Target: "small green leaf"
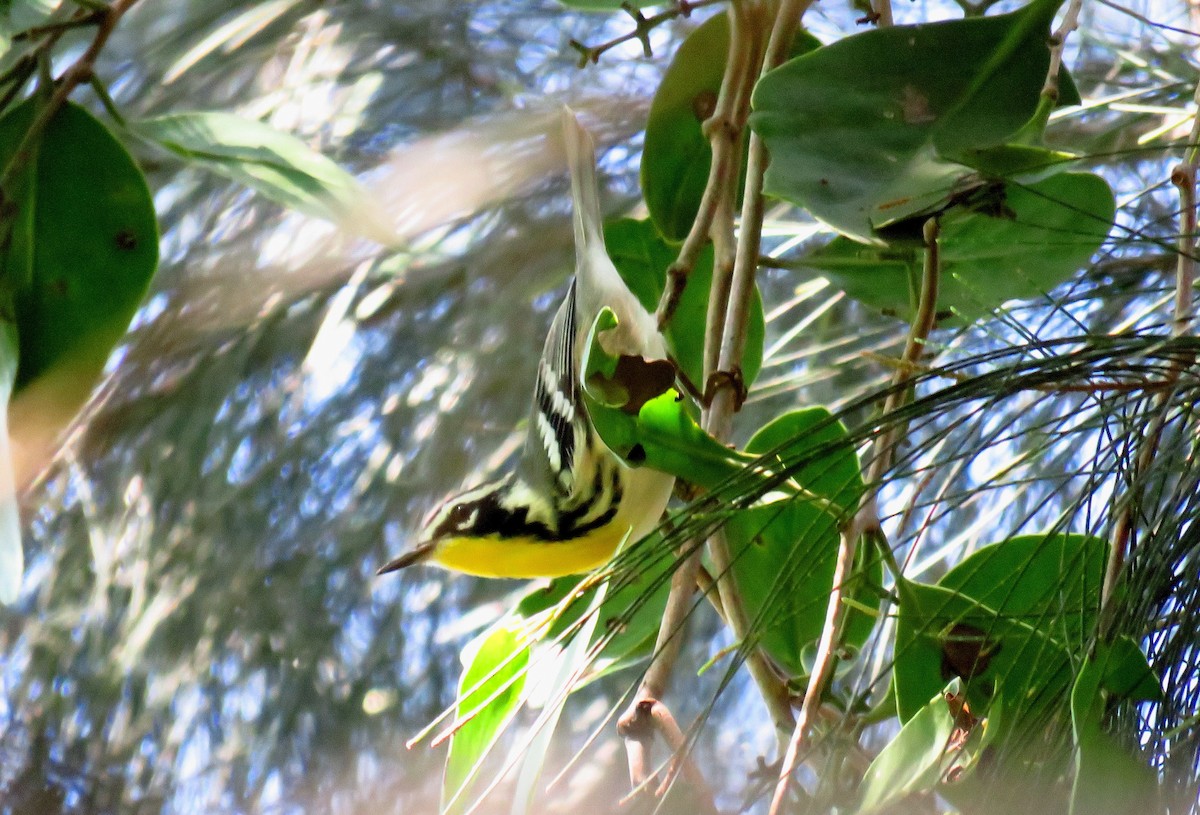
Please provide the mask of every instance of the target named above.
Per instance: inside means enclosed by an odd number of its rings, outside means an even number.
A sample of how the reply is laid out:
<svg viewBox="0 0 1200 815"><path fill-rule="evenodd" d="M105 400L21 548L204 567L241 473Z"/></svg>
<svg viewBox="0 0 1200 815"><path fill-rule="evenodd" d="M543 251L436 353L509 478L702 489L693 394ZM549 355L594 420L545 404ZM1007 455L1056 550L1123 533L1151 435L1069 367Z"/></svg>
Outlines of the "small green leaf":
<svg viewBox="0 0 1200 815"><path fill-rule="evenodd" d="M946 204L975 174L955 158L968 151L1004 144L1035 114L1049 61L1048 28L1062 0L1036 0L1017 12L998 16L876 29L854 35L790 61L764 76L755 87L751 125L764 140L772 158L765 179L765 192L798 204L842 233L863 241L876 240L875 230Z"/></svg>
<svg viewBox="0 0 1200 815"><path fill-rule="evenodd" d="M995 203L1000 212L954 210L943 218L940 238L942 270L937 303L941 325L970 323L990 315L1006 301L1031 298L1048 292L1072 276L1102 246L1113 221L1115 201L1105 180L1091 173L1063 173L1029 186L1010 185ZM802 267L813 269L850 296L887 314L911 319L913 298L909 283L923 266L924 249L916 245L885 247L867 246L839 237L801 260Z"/></svg>
<svg viewBox="0 0 1200 815"><path fill-rule="evenodd" d="M984 748L984 732L988 726L987 721L972 721L970 714L963 714L961 680L955 678L915 713L876 757L866 771L862 784L862 802L856 815L885 811L911 794L932 791L949 772L971 769Z"/></svg>
<svg viewBox="0 0 1200 815"><path fill-rule="evenodd" d="M605 241L608 252L622 278L647 310L654 312L664 289L667 270L679 253L661 237L648 220L621 219L605 225ZM674 316L665 333L669 352L694 385L704 387L703 354L708 302L713 270L713 251L711 245L701 251ZM748 388L754 382L761 368L765 327L761 298L756 287L752 301L742 362L743 380Z"/></svg>
<svg viewBox="0 0 1200 815"><path fill-rule="evenodd" d="M516 714L521 704L526 681L525 671L529 663L529 647L522 619L506 617L474 639L463 649L462 658L465 668L459 683L456 716L458 720L470 718L451 738L442 784L442 800L440 812L444 814L466 812L472 803L470 788L487 755Z"/></svg>
<svg viewBox="0 0 1200 815"><path fill-rule="evenodd" d="M1129 694L1162 694L1158 682L1137 645L1127 638L1121 638L1111 645L1097 644L1094 653L1086 659L1076 678L1071 695L1072 723L1076 749L1076 770L1072 790L1070 815L1130 815L1155 810L1157 777L1146 762L1124 747L1104 729L1103 724L1108 698L1138 698Z"/></svg>
<svg viewBox="0 0 1200 815"><path fill-rule="evenodd" d="M194 112L169 114L139 121L131 126L132 133L159 145L174 154L251 188L283 206L333 222L344 229L390 246L398 240L395 232L382 220L369 192L349 173L293 136L281 132L261 122L222 112Z"/></svg>
<svg viewBox="0 0 1200 815"><path fill-rule="evenodd" d="M157 265L158 236L153 204L143 176L123 147L103 125L82 108L68 102L54 115L43 131L32 165L36 167L32 178L18 179L10 193L16 206L12 246L3 260L3 277L16 291L15 303L20 345L20 363L16 386L19 390L54 366L71 365L84 397L101 371L111 349L123 335L143 297ZM7 166L33 119L40 102L31 98L0 118L0 166Z"/></svg>

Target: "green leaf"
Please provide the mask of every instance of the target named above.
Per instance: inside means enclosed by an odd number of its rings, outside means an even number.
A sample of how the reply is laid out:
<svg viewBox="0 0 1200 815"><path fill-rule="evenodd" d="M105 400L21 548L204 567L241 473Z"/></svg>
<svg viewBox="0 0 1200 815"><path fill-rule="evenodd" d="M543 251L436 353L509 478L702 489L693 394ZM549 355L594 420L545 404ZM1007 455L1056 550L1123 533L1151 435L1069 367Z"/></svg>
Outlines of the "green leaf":
<svg viewBox="0 0 1200 815"><path fill-rule="evenodd" d="M152 201L143 176L123 147L103 125L82 108L69 103L55 114L43 131L33 163L36 168L31 178L17 179L11 191L16 209L12 247L3 260L3 279L16 290L15 302L20 346L20 362L16 385L17 391L55 366L71 366L81 402L101 371L111 349L123 335L143 297L157 265L158 233ZM7 166L33 119L40 101L30 98L0 119L0 166Z"/></svg>
<svg viewBox="0 0 1200 815"><path fill-rule="evenodd" d="M667 270L679 253L661 237L650 222L645 220L621 219L607 224L604 231L607 251L622 278L647 310L654 312L664 289ZM671 323L665 333L669 352L691 381L700 388L704 386L703 353L708 301L713 269L713 251L710 244L701 251ZM756 286L752 301L742 362L742 375L747 388L754 382L761 368L765 327L761 298Z"/></svg>
<svg viewBox="0 0 1200 815"><path fill-rule="evenodd" d="M1070 811L1072 815L1127 815L1156 810L1157 777L1147 763L1122 745L1104 730L1103 723L1108 700L1112 698L1161 698L1161 686L1137 645L1129 638L1122 638L1110 645L1098 643L1093 654L1086 659L1076 678L1071 695L1072 723L1076 749L1076 771L1072 789Z"/></svg>
<svg viewBox="0 0 1200 815"><path fill-rule="evenodd" d="M948 773L968 770L975 764L986 745L987 722L975 721L961 710L961 679L955 678L915 713L876 757L866 771L862 784L862 801L857 815L886 811L909 795L933 790Z"/></svg>
<svg viewBox="0 0 1200 815"><path fill-rule="evenodd" d="M1071 678L1069 649L1039 628L1023 620L997 614L996 610L954 590L902 580L897 586L900 599L893 674L900 720L908 721L951 676L963 677L966 697L975 715L986 715L1002 681L1005 697L1015 701L1005 727L1016 728L1033 719L1064 712Z"/></svg>
<svg viewBox="0 0 1200 815"><path fill-rule="evenodd" d="M806 673L803 657L804 648L820 636L839 543L836 520L828 513L806 501L783 499L734 512L726 523L725 530L731 556L733 577L741 592L748 614L752 620L760 620L759 635L762 646L794 676Z"/></svg>
<svg viewBox="0 0 1200 815"><path fill-rule="evenodd" d="M847 428L824 407L812 407L783 414L756 431L745 447L746 452L755 455L776 454L781 465L792 471L792 478L806 489L831 501L848 513L855 511L865 490L858 456L848 439Z"/></svg>
<svg viewBox="0 0 1200 815"><path fill-rule="evenodd" d="M1091 639L1097 622L1101 588L1108 550L1108 542L1098 537L1076 534L1061 534L1020 536L980 548L943 576L938 585L965 595L991 608L999 615L1020 620L1044 632L1076 653L1080 653Z"/></svg>
<svg viewBox="0 0 1200 815"><path fill-rule="evenodd" d="M732 571L751 618L763 621L759 639L768 652L795 677L808 671L808 651L821 633L839 545L838 523L855 508L864 490L859 463L844 426L824 408L816 407L784 414L760 429L746 445L746 452L755 456L775 452L781 467L797 468L791 477L800 487L835 504L842 511L831 515L829 508L799 496L783 498L738 511L725 525L733 561ZM841 645L859 648L874 630L875 618L862 608L877 609L882 575L880 561L864 552L846 586L846 595L856 602L847 612ZM820 449L822 457L812 461L806 460Z"/></svg>
<svg viewBox="0 0 1200 815"><path fill-rule="evenodd" d="M875 29L847 38L790 61L764 76L755 87L751 125L765 141L772 158L765 179L766 193L797 203L842 233L871 242L878 228L943 206L972 179L973 172L955 158L966 152L1005 143L1034 115L1049 61L1048 28L1062 0L1036 0L1021 10L1009 15Z"/></svg>
<svg viewBox="0 0 1200 815"><path fill-rule="evenodd" d="M352 176L333 162L293 136L281 132L261 122L222 112L193 112L169 114L142 120L130 127L136 135L153 142L180 157L247 186L285 207L333 222L344 229L390 246L398 240L394 232L381 218L369 192Z"/></svg>
<svg viewBox="0 0 1200 815"><path fill-rule="evenodd" d="M585 399L592 422L607 447L626 461L671 474L709 489L740 473L743 465L749 459L719 443L697 425L688 412L684 403L672 388L647 401L634 413L626 411L626 389L612 379L616 373L617 359L606 354L597 337L618 324L611 309L603 308L588 334L582 363Z"/></svg>
<svg viewBox="0 0 1200 815"><path fill-rule="evenodd" d="M543 701L541 712L531 726L532 737L525 749L513 794L512 815L530 815L539 789L539 781L551 748L553 736L571 690L576 686L591 661L590 648L599 618L597 613L587 613L572 639L561 647L550 646L552 652L548 655L544 649L530 667L532 687L542 688L547 696ZM605 600L608 584L603 584L593 598L590 611L594 612Z"/></svg>
<svg viewBox="0 0 1200 815"><path fill-rule="evenodd" d="M525 672L529 662L529 647L522 620L506 616L466 646L461 654L465 669L459 681L456 720L469 719L451 738L442 784L441 813L464 813L473 802L468 794L484 760L520 707L526 682Z"/></svg>
<svg viewBox="0 0 1200 815"><path fill-rule="evenodd" d="M641 170L641 185L651 220L662 235L672 241L683 241L690 230L699 208L711 166L711 148L701 125L713 113L722 81L729 48L729 15L721 13L704 22L680 44L655 93L647 120ZM791 54L796 56L820 47L820 41L804 30L797 32Z"/></svg>
<svg viewBox="0 0 1200 815"><path fill-rule="evenodd" d="M1091 173L1063 173L1028 186L1010 185L999 203L1004 211L1000 214L954 210L942 220L940 244L942 267L937 310L942 324L966 324L987 316L1007 301L1034 297L1048 292L1074 274L1101 247L1113 222L1115 201L1105 180ZM801 260L801 265L816 271L853 298L888 314L910 319L913 312L909 280L918 279L925 252L918 246L883 248L859 244L845 238L837 238Z"/></svg>
<svg viewBox="0 0 1200 815"><path fill-rule="evenodd" d="M23 552L18 500L15 485L12 458L12 447L9 431L9 410L18 368L18 342L15 328L12 323L4 322L0 324L0 603L11 604L18 599L23 573Z"/></svg>

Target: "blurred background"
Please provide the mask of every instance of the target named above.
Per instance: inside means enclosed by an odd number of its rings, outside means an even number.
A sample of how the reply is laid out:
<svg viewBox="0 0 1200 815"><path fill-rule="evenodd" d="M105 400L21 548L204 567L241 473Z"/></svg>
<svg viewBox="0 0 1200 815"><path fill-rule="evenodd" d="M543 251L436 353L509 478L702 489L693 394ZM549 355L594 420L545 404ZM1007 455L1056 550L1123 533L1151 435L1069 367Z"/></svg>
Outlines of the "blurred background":
<svg viewBox="0 0 1200 815"><path fill-rule="evenodd" d="M129 145L149 176L163 233L161 269L130 336L110 363L111 375L25 497L28 569L20 604L0 611L0 808L9 813L435 812L442 751L404 743L454 699L461 646L511 604L523 584L458 577L425 568L377 580L374 569L407 546L421 518L445 492L500 468L517 448L537 354L572 263L567 186L555 133L560 103L577 108L600 141L607 204L615 214L636 205L641 132L651 96L675 44L714 8L654 29L652 59L634 41L581 70L568 39L597 44L632 29L629 16L572 13L552 2L144 1L122 20L98 67L126 118L189 110L227 110L263 120L306 141L358 175L376 196L375 212L402 237L403 249L391 249L281 208L237 186L134 142ZM865 352L894 353L904 327L851 303L819 282L774 269L760 279L768 316L767 362L740 432L793 404L842 405L892 372ZM1086 96L1136 87L1138 109L1102 111L1070 122L1077 149L1096 153L1126 148L1147 131L1181 125L1192 90L1191 39L1091 3L1067 57ZM1118 231L1101 270L1018 322L1050 335L1068 319L1099 328L1149 323L1160 292L1148 276L1173 260L1148 237L1171 236L1175 203L1164 185L1167 157L1133 151L1100 162L1137 237ZM699 749L729 810L754 797L756 757L772 753L774 737L754 697L738 680L720 695ZM1032 525L1062 484L982 497L949 528L925 536L930 571L989 539L990 508L1004 505ZM607 812L625 783L624 755L612 729L585 754L584 769L549 794L546 811ZM700 614L670 700L681 722L705 709L722 678L695 670L730 642L716 621ZM637 675L635 670L596 684L573 700L563 721L564 762ZM833 2L813 7L805 21L825 42L854 31L860 10ZM768 221L768 240L782 253L814 237L816 227L781 210ZM1011 324L945 338L951 348L976 351L1023 334ZM1187 4L1137 4L1137 14L1192 29ZM898 22L957 16L957 6L902 1ZM1047 414L1070 413L1072 401L1041 400ZM975 427L980 449L991 430Z"/></svg>

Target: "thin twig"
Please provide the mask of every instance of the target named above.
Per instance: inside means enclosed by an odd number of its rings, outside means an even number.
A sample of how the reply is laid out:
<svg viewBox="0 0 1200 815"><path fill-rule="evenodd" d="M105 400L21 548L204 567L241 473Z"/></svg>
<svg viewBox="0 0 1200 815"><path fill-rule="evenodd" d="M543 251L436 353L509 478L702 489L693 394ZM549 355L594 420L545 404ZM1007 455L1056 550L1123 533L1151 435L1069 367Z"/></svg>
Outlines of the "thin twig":
<svg viewBox="0 0 1200 815"><path fill-rule="evenodd" d="M1056 103L1059 96L1059 77L1061 70L1063 53L1066 41L1070 33L1078 28L1078 20L1082 5L1082 0L1071 0L1067 7L1060 25L1052 34L1049 40L1050 50L1050 61L1044 86L1040 95Z"/></svg>
<svg viewBox="0 0 1200 815"><path fill-rule="evenodd" d="M1138 449L1130 476L1129 493L1121 504L1113 526L1112 539L1101 592L1101 633L1107 635L1115 621L1114 595L1133 544L1138 506L1137 495L1143 477L1153 464L1183 371L1194 361L1194 354L1174 358L1165 375L1164 384L1169 386L1160 391L1156 410L1143 434L1139 436ZM1200 116L1194 116L1189 145L1183 160L1171 173L1171 182L1177 188L1180 199L1180 225L1177 241L1174 308L1171 324L1172 336L1179 337L1188 335L1194 327L1193 301L1196 276L1197 222L1196 182L1200 153ZM1200 103L1200 83L1194 93L1194 99Z"/></svg>
<svg viewBox="0 0 1200 815"><path fill-rule="evenodd" d="M741 85L756 74L756 65L752 65L752 32L747 30L746 13L747 2L734 2L729 6L730 38L726 68L712 114L702 126L709 140L711 156L709 174L696 216L675 261L668 269L664 289L656 314L660 328L668 325L678 305L688 279L703 248L710 239L715 217L730 194L730 189L736 182L740 151L735 151L734 137L745 123L739 121L736 106Z"/></svg>
<svg viewBox="0 0 1200 815"><path fill-rule="evenodd" d="M891 555L881 531L877 505L878 494L903 431L902 425L892 424L882 431L873 444L866 475L867 487L855 516L840 529L840 543L825 620L814 663L799 714L781 766L768 815L781 815L792 775L796 768L806 734L834 668L834 656L840 636L843 590L856 556L858 540L863 533L880 539L880 549ZM900 408L910 396L905 384L910 381L925 349L927 339L935 324L940 266L938 237L939 227L935 217L925 223L924 233L926 250L918 308L910 328L900 367L895 374L892 387L884 406L885 416Z"/></svg>
<svg viewBox="0 0 1200 815"><path fill-rule="evenodd" d="M747 3L737 0L729 6L730 38L727 62L713 115L705 124L712 151L710 173L699 211L675 263L668 272L666 291L659 309L659 326L665 326L679 300L668 293L674 284L679 294L705 243L711 238L715 247L715 261L705 353L705 375L715 366L720 330L712 328L714 319L723 321L734 250L732 207L738 171L737 159L741 154L741 128L731 128L731 123L744 122L746 115L738 104L748 105L748 89L757 73L757 49L753 41L755 32L747 11ZM653 771L652 752L656 721L660 729L663 718L653 719L649 714L660 709L670 716L662 701L681 645L683 627L691 611L700 569L700 547L689 541L679 549L684 559L675 572L651 662L627 710L618 721L618 730L625 738L633 794L653 795L658 793L647 784ZM761 682L772 680L763 695L772 698L776 716L780 706L790 719L786 690L776 676L766 676L766 663L757 652L750 657L752 675ZM662 732L664 739L671 745L672 733ZM720 607L719 595L708 595ZM682 747L673 746L679 756Z"/></svg>
<svg viewBox="0 0 1200 815"><path fill-rule="evenodd" d="M642 43L644 55L648 57L652 56L649 40L650 31L662 24L677 17L689 17L693 10L723 2L728 0L677 0L674 6L649 17L644 16L637 7L629 3L623 3L621 7L634 19L635 27L633 31L627 32L599 45L589 46L577 40L570 39L568 45L580 54L578 68L583 68L589 63L595 64L604 53L619 45L636 39Z"/></svg>
<svg viewBox="0 0 1200 815"><path fill-rule="evenodd" d="M120 18L135 4L138 0L116 0L105 11L99 14L93 39L83 53L58 79L54 91L42 107L26 132L0 177L0 193L5 193L16 174L21 171L32 157L32 147L58 111L65 103L72 92L81 84L90 80L95 62Z"/></svg>

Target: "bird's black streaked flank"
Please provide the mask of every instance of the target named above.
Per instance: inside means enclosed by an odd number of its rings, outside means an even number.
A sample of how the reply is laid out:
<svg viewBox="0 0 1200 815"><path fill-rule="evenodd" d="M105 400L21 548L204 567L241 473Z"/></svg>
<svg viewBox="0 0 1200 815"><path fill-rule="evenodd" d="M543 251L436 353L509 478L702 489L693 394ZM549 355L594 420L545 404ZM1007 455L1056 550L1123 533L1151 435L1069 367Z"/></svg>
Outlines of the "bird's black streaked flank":
<svg viewBox="0 0 1200 815"><path fill-rule="evenodd" d="M380 575L424 561L475 575L495 577L540 577L585 572L604 564L626 539L637 539L657 525L673 488L673 477L650 469L632 469L606 448L593 429L583 397L580 379L582 348L588 331L603 308L612 309L620 325L598 337L606 352L619 357L665 360L668 352L655 320L623 283L605 250L592 139L568 108L563 110L563 131L572 184L576 254L576 275L552 323L538 367L527 436L520 461L512 473L449 498L427 519L419 545L380 568Z"/></svg>

